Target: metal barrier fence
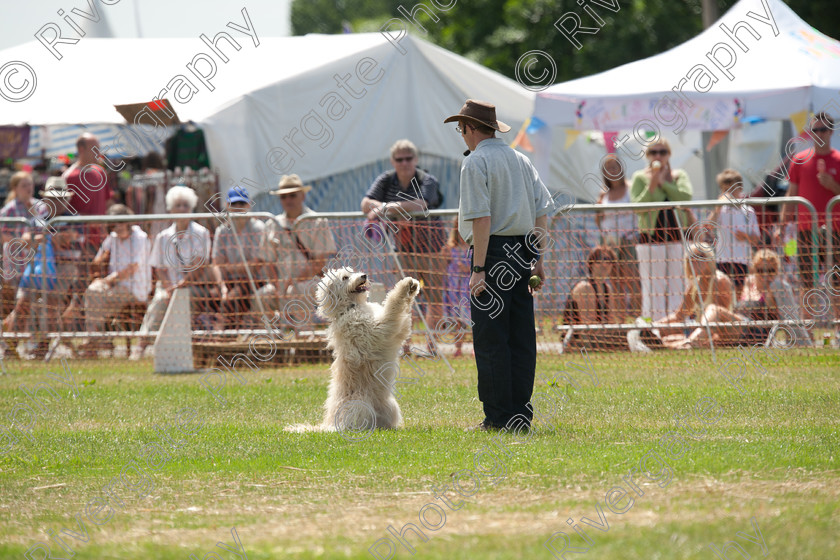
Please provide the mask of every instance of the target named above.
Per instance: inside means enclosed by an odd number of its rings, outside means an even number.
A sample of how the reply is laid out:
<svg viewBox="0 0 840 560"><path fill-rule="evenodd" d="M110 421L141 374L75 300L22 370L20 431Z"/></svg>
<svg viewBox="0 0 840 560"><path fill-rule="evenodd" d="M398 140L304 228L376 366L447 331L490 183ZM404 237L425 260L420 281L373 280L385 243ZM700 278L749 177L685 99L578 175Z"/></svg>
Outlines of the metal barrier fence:
<svg viewBox="0 0 840 560"><path fill-rule="evenodd" d="M840 201L840 195L837 195L829 200L826 207L826 227L829 232L833 231L834 217L834 209ZM835 260L834 262L834 235L826 235L826 256L827 268L832 271Z"/></svg>
<svg viewBox="0 0 840 560"><path fill-rule="evenodd" d="M291 230L283 228L275 215L261 212L239 215L243 221L260 220L259 232L229 230L220 250L205 248L204 262L192 262L197 245L219 242L219 236L192 226L179 232L173 223L223 223L236 216L210 213L113 216L64 216L48 219L41 245L39 274L30 275L30 286L18 293L13 314L29 305L22 316L6 317L0 337L9 344L26 346L20 355L53 358L56 352L67 357L120 349L128 355L140 347L140 357L155 336L174 284L191 291L191 335L195 342L229 340L266 331L265 318L276 318L299 339L310 340L321 336L326 324L315 315L315 290L322 272L345 264L366 271L375 285L371 298L378 299L402 276L412 275L424 282L415 310L415 334L428 334L429 350L451 352L452 341L435 341L434 336L454 321L469 332L469 257L466 245L452 232L457 211L439 210L421 214L394 214L388 219L369 221L359 212L302 214ZM682 213L688 210L729 208L718 215L731 219L731 213L770 202L803 204L811 215L810 237L815 246L819 237L814 206L800 197L727 201L697 201L633 204L577 205L553 218L550 228L551 246L544 256L547 279L535 301L541 345L544 352L557 353L584 346L590 350L627 351L629 331L661 329L679 338L702 326L709 347L741 340L744 329L764 333L780 325L790 328L803 322L801 315L744 321L706 320L697 315L663 325L658 323L681 306L687 289L692 284L704 310L716 295L703 290L696 262L684 259L686 248L692 241L711 248L717 256L734 254L730 245L744 247L734 222L710 224L702 217ZM171 244L157 254L157 277L148 281L145 298L113 293L114 285L102 287L109 266L121 266L130 260L115 241L107 259L95 264L91 260L100 247L77 246L78 258L65 248L56 246L51 267L47 241L83 225L139 224L143 226L173 222ZM642 212L673 210L677 225L669 243L640 243L636 216ZM780 262L779 281L796 292L803 272L810 277L810 286L819 282L821 260L815 250L806 270L777 243L769 246ZM598 260L588 260L593 247L607 245L615 258L605 278L592 276ZM729 280L740 288L750 272L746 265L754 253L754 239L747 239L746 263L742 252ZM574 288L587 279L596 288L595 299L578 298ZM831 236L825 261L831 271ZM112 345L117 338L127 338L125 348ZM840 197L835 197L826 209L829 216ZM25 218L0 220L22 226ZM151 262L145 262L144 274L151 275ZM217 252L226 255L217 262L213 257Z"/></svg>

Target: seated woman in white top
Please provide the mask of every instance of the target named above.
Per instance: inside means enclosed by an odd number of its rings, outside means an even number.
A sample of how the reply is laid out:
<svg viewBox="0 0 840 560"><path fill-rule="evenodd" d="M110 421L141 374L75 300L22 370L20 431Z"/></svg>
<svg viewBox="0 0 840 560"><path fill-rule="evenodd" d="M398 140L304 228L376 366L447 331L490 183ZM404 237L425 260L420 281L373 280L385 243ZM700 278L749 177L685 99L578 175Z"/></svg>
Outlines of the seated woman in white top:
<svg viewBox="0 0 840 560"><path fill-rule="evenodd" d="M621 309L624 314L631 317L640 316L642 306L640 277L635 247L638 227L635 212L627 211L596 212L595 219L602 233L602 244L613 249L617 256L615 280L617 295L621 300ZM630 203L630 191L623 164L615 154L609 154L602 159L601 172L606 190L599 197L596 203L604 205Z"/></svg>
<svg viewBox="0 0 840 560"><path fill-rule="evenodd" d="M704 312L711 304L731 311L733 304L733 285L728 276L716 268L714 253L709 247L691 242L684 257L684 271L686 284L683 299L677 311L666 317L653 323L662 335L662 341L666 347L684 347L685 341L684 327L677 324L692 320L700 322L704 315ZM683 334L674 334L677 328ZM675 325L674 330L668 327Z"/></svg>
<svg viewBox="0 0 840 560"><path fill-rule="evenodd" d="M776 253L767 249L761 249L754 255L750 268L752 273L746 277L744 286L734 309L729 309L713 304L707 306L701 321L702 326L694 330L686 340L684 346L695 347L707 346L709 329L704 328L709 323L737 323L730 326L719 327L711 331L716 343L732 345L739 344L750 345L765 344L781 319L788 318L794 321L802 320L792 287L780 275L780 259ZM789 341L789 345L811 345L809 332L799 324L790 324L783 328ZM774 321L777 325L751 324L757 321ZM787 314L783 313L783 309L788 310Z"/></svg>
<svg viewBox="0 0 840 560"><path fill-rule="evenodd" d="M211 263L211 235L208 229L188 218L179 218L169 227L159 233L154 240L150 260L157 282L153 298L145 316L140 330L142 334L159 329L173 292L177 289L184 288L190 291L190 301L194 319L202 319L202 327L210 329L213 325L207 315L213 312L213 305L217 313L220 298L228 292L218 268ZM166 204L168 212L176 214L187 214L192 212L198 203L198 196L191 188L179 185L171 188L166 195ZM129 359L139 359L147 342L144 338L134 348ZM206 312L196 318L197 312Z"/></svg>
<svg viewBox="0 0 840 560"><path fill-rule="evenodd" d="M150 243L147 234L138 227L127 222L115 224L114 230L103 242L94 260L94 264L107 262L108 273L105 277L96 279L89 285L84 295L84 307L86 330L93 333L104 331L105 321L118 314L124 307L133 303L146 303L151 287L151 267L149 261ZM106 346L95 340L84 344L79 350L80 355L91 355L97 350ZM121 204L115 204L108 209L108 216L133 215L133 211Z"/></svg>

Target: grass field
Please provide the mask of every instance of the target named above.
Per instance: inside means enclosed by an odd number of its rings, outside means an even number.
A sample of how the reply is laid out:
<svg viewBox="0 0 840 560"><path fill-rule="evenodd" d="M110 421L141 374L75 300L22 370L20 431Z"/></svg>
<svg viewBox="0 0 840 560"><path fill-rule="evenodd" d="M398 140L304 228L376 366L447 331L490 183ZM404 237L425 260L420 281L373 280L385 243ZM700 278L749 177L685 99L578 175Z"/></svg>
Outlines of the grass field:
<svg viewBox="0 0 840 560"><path fill-rule="evenodd" d="M79 396L46 374L61 367L9 361L0 380L2 429L24 422L23 404L32 403L18 386L49 382L59 396L38 410L29 439L16 428L0 434L7 451L0 459L0 558L20 558L39 541L50 546L53 557L96 558L236 558L232 527L249 558L375 558L367 549L407 523L418 524L429 540L405 533L418 558L463 559L552 559L543 543L559 530L570 534L570 546L590 548L565 558L630 559L717 558L709 546L735 540L752 557L764 557L751 520L758 526L768 557L782 559L832 559L840 557L840 473L838 469L840 401L840 352L822 350L799 356L788 350L779 364L745 370L740 394L713 366L708 352L589 355L599 385L578 370L566 368L577 388L560 378L555 386L539 380L535 389L559 402L551 429L539 425L529 436L463 431L482 419L472 357L453 360L454 374L441 364L424 361L425 375L414 385L399 386L405 428L352 441L338 434L283 432L288 424L320 422L327 381L326 366L248 371L246 386L227 382L222 405L201 386L198 375L154 376L149 362L70 361ZM620 516L605 507L605 492L620 485L629 492L616 508L632 507ZM573 357L541 356L538 371L551 378ZM653 449L672 468L647 466L646 477L638 472L640 459ZM665 450L659 439L671 430L690 448ZM698 401L707 424L693 416L677 426L673 415L695 414ZM610 528L604 531L578 521L583 517L598 525L600 508ZM182 433L169 428L185 406L196 412L182 417ZM124 483L115 478L130 464L145 466L142 475L127 468ZM588 536L591 546L565 522L571 517ZM407 549L393 543L394 558L412 558ZM432 486L441 489L453 508L431 495ZM441 507L424 509L428 529L420 525L419 512L429 502ZM635 494L623 479L635 467ZM730 350L718 352L718 363L739 355ZM144 461L143 452L156 449L159 454ZM721 406L714 419L709 398ZM386 559L389 546L381 542L378 551ZM451 490L457 481L465 498ZM742 557L731 547L727 558ZM40 548L30 558L47 557Z"/></svg>

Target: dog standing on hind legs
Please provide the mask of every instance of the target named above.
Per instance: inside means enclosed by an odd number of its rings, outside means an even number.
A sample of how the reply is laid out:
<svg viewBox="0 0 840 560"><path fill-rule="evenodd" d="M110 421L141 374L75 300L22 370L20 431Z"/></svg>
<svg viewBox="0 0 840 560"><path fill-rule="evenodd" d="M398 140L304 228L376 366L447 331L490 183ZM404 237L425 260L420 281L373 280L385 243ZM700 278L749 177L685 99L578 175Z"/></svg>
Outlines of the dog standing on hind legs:
<svg viewBox="0 0 840 560"><path fill-rule="evenodd" d="M395 428L401 426L402 418L400 408L393 394L393 386L399 373L399 361L402 344L411 334L411 305L421 289L419 282L412 278L402 278L387 295L382 305L367 301L369 285L365 274L346 267L327 271L317 289L318 314L330 322L327 332L328 348L333 352L334 360L330 368L331 378L323 423L317 429L324 431L346 430L359 431L377 428ZM306 431L306 427L296 426L293 431Z"/></svg>

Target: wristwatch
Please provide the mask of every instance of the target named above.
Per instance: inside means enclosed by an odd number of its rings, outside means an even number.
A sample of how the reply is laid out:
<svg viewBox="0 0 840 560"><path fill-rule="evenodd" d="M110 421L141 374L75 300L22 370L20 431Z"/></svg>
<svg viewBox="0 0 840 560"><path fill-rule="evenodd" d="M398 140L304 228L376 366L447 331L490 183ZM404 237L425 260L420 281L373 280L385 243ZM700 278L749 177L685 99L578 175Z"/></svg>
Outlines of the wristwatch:
<svg viewBox="0 0 840 560"><path fill-rule="evenodd" d="M485 267L483 266L473 266L472 268L472 272L475 273L480 273L485 271Z"/></svg>

